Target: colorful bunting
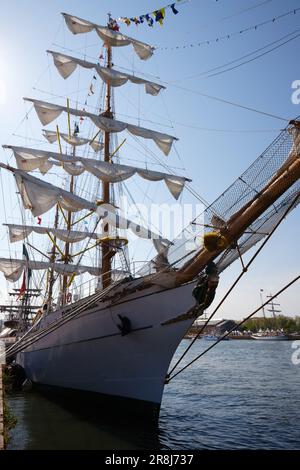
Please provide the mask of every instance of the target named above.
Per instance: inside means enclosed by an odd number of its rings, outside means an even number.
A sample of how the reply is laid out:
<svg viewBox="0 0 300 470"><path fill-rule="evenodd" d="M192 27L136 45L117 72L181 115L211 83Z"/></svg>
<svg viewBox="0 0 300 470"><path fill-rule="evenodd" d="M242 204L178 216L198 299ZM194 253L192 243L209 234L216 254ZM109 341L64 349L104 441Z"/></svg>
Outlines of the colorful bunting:
<svg viewBox="0 0 300 470"><path fill-rule="evenodd" d="M173 4L169 7L173 10L172 11L175 15L179 13L179 11L175 8L175 4Z"/></svg>
<svg viewBox="0 0 300 470"><path fill-rule="evenodd" d="M136 25L147 23L149 27L153 27L154 23L158 23L162 26L165 19L167 9L171 9L171 10L175 16L179 13L178 8L177 10L176 5L182 2L182 0L176 0L176 1L161 8L152 12L139 16L129 18L127 17L121 17L116 20L125 23L128 27L133 23Z"/></svg>
<svg viewBox="0 0 300 470"><path fill-rule="evenodd" d="M119 27L116 20L111 17L111 14L109 14L108 28L116 32L120 31L119 30Z"/></svg>
<svg viewBox="0 0 300 470"><path fill-rule="evenodd" d="M165 8L163 8L159 10L154 12L155 17L155 21L161 23L159 24L163 25L163 21L165 17Z"/></svg>
<svg viewBox="0 0 300 470"><path fill-rule="evenodd" d="M145 18L148 24L148 26L153 27L154 21L150 16L151 15L147 14L146 13Z"/></svg>

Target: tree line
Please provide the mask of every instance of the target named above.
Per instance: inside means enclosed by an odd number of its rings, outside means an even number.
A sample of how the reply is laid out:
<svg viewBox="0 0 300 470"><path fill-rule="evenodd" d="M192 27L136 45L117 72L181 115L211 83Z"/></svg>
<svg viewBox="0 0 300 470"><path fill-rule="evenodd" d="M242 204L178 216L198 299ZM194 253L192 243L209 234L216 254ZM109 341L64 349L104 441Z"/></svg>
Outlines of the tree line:
<svg viewBox="0 0 300 470"><path fill-rule="evenodd" d="M283 315L279 315L274 318L253 318L249 320L243 325L241 326L240 331L248 331L257 332L261 329L262 330L270 329L268 330L279 330L283 329L287 333L291 333L300 332L300 317L288 317Z"/></svg>

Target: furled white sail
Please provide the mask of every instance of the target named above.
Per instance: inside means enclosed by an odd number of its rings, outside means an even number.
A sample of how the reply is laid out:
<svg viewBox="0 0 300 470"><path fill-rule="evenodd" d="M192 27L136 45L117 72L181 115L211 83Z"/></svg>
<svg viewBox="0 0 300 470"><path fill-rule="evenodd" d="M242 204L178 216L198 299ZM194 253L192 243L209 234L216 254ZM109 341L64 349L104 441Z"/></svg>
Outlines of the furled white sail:
<svg viewBox="0 0 300 470"><path fill-rule="evenodd" d="M75 212L85 209L96 212L105 223L117 228L126 230L130 229L136 236L151 240L156 239L161 239L169 243L159 235L144 227L117 214L113 206L109 204L103 204L99 206L76 195L50 184L29 175L23 171L10 167L0 162L0 167L7 169L13 173L23 202L24 208L30 210L34 216L39 216L46 212L59 203L66 211Z"/></svg>
<svg viewBox="0 0 300 470"><path fill-rule="evenodd" d="M76 165L75 163L67 163L65 164L56 162L52 162L50 163L59 166L63 166L63 167L67 173L68 173L72 176L78 176L82 174L85 170L85 168L84 167L80 165Z"/></svg>
<svg viewBox="0 0 300 470"><path fill-rule="evenodd" d="M62 112L66 112L70 111L71 114L79 117L84 116L88 117L90 115L86 111L80 110L70 109L69 111L67 107L57 105L42 101L28 98L24 98L25 101L28 101L33 103L35 109L40 120L43 125L47 125L60 116Z"/></svg>
<svg viewBox="0 0 300 470"><path fill-rule="evenodd" d="M58 71L63 78L66 79L75 71L78 65L88 69L94 68L104 82L114 87L118 87L124 85L129 81L135 84L144 84L146 93L156 97L162 89L166 88L159 84L137 77L137 76L124 73L111 68L103 67L98 64L75 58L71 56L51 51L46 51L53 56L54 63Z"/></svg>
<svg viewBox="0 0 300 470"><path fill-rule="evenodd" d="M13 150L16 160L18 169L25 171L32 171L39 168L43 175L46 171L46 164L48 161L48 171L54 163L51 159L59 161L67 172L75 176L87 171L91 173L99 179L106 182L114 183L126 180L136 174L147 180L154 181L159 181L164 180L168 188L175 199L178 199L185 185L186 181L192 181L187 178L156 171L130 166L110 163L76 156L72 157L62 154L36 149L12 146L2 146ZM81 165L75 165L76 161Z"/></svg>
<svg viewBox="0 0 300 470"><path fill-rule="evenodd" d="M147 44L124 35L118 32L113 31L107 27L101 26L80 18L75 16L70 15L65 13L62 13L69 29L73 34L78 34L87 33L95 30L104 43L112 47L119 47L126 46L131 44L136 52L140 59L145 60L149 59L153 54L155 48Z"/></svg>
<svg viewBox="0 0 300 470"><path fill-rule="evenodd" d="M90 211L96 210L96 205L90 202L53 185L32 177L29 175L21 171L14 171L14 174L16 181L25 209L29 209L35 217L39 216L48 211L57 204L60 203L64 209L72 212L76 212L85 209L92 210Z"/></svg>
<svg viewBox="0 0 300 470"><path fill-rule="evenodd" d="M34 226L28 225L6 224L2 224L8 227L9 231L9 236L11 244L12 243L24 240L26 238L33 232L39 234L48 234L48 233L62 241L70 243L77 243L87 238L96 240L102 237L100 234L84 231L85 232L77 231L60 229L56 229L48 227Z"/></svg>
<svg viewBox="0 0 300 470"><path fill-rule="evenodd" d="M100 129L106 132L116 133L124 131L126 129L133 135L147 139L152 139L167 157L174 141L178 140L176 137L141 127L117 120L107 118L103 116L98 116L87 112L83 110L82 111L71 108L70 109L64 106L56 105L42 101L28 98L24 98L25 101L29 101L33 103L38 116L43 125L47 125L60 116L61 112L69 112L71 115L87 117L91 119L94 124Z"/></svg>
<svg viewBox="0 0 300 470"><path fill-rule="evenodd" d="M84 145L89 144L95 152L97 152L103 149L104 145L104 144L99 142L95 140L91 140L77 136L72 135L71 138L68 134L62 133L60 133L60 136L64 141L73 146L80 146ZM47 140L51 144L57 141L58 140L58 136L56 131L52 131L44 129L42 131L44 136Z"/></svg>
<svg viewBox="0 0 300 470"><path fill-rule="evenodd" d="M75 273L76 274L81 274L88 273L93 276L99 276L101 273L101 269L88 266L65 264L37 261L32 260L12 259L0 258L0 271L2 271L5 277L8 281L15 282L20 278L23 272L24 268L28 268L32 270L41 270L52 269L59 274L66 274L70 275Z"/></svg>

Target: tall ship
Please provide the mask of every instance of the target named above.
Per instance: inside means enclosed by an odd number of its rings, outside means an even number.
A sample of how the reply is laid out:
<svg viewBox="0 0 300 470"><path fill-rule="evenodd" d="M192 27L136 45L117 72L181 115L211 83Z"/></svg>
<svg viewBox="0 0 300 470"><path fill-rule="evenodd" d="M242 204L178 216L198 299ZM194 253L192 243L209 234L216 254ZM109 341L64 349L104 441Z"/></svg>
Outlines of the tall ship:
<svg viewBox="0 0 300 470"><path fill-rule="evenodd" d="M20 292L13 318L18 324L17 340L8 352L24 370L27 377L35 384L59 390L118 400L153 411L159 410L170 363L180 342L195 320L212 301L219 274L269 234L281 218L297 206L300 187L300 121L292 121L240 177L211 204L193 218L173 240L143 222L141 214L130 218L123 207L122 199L128 178L141 178L155 185L162 180L172 197L178 200L183 190L191 188L191 179L175 174L164 161L162 172L148 162L135 166L123 163L127 155L124 132L136 142L144 142L145 155L154 155L154 146L165 156L171 152L176 137L116 118L115 89L130 82L136 87L137 100L144 91L152 97L167 92L163 83L125 72L114 66L114 52L132 47L136 58L143 61L150 60L155 51L152 46L121 33L115 20L109 17L105 26L63 12L63 17L70 33L81 36L96 32L103 51L99 60L95 62L53 50L47 51L61 77L66 81L77 71L87 69L102 84L98 99L98 109L91 112L86 104L60 99L60 104L25 97L33 111L27 118L41 121L41 134L35 137L45 139L46 147L3 145L6 152L0 164L2 175L15 181L20 212L18 224L4 222L13 251L17 245L22 255L0 258L0 271ZM146 261L133 260L131 252L141 239ZM24 307L24 295L33 291L39 294L30 307ZM205 282L212 272L215 277L214 287ZM155 254L149 260L146 255L154 246ZM91 85L89 93L95 95L95 88ZM124 140L116 140L119 133ZM49 247L44 250L46 239Z"/></svg>
<svg viewBox="0 0 300 470"><path fill-rule="evenodd" d="M277 330L279 329L270 329L268 328L265 330L260 329L257 333L251 335L251 339L266 341L278 341L289 340L289 335L284 332L283 329ZM262 295L262 289L260 293L261 295L262 305L263 305L262 309L263 317L266 318L266 314L265 310L272 314L274 320L276 320L276 315L281 313L280 306L279 302L274 302L274 296L271 294L266 297L271 300L264 306Z"/></svg>

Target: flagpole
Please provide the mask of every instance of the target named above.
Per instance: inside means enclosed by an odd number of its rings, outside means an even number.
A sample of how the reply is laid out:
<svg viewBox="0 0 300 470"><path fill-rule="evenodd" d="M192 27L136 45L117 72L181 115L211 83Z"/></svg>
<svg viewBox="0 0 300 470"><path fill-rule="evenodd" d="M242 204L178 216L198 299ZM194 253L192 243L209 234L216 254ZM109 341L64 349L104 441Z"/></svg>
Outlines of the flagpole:
<svg viewBox="0 0 300 470"><path fill-rule="evenodd" d="M265 311L264 303L263 301L263 297L262 295L263 289L260 289L260 295L262 307L263 317L266 318Z"/></svg>

